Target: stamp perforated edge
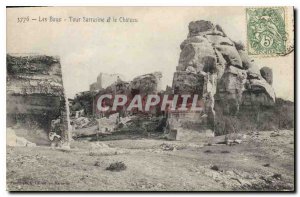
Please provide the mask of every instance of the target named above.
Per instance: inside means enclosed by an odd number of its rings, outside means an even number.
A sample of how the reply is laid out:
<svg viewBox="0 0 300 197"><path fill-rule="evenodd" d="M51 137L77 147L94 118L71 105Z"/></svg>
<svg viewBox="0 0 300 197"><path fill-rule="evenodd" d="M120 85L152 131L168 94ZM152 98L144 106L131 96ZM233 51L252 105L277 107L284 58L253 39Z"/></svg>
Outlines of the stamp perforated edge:
<svg viewBox="0 0 300 197"><path fill-rule="evenodd" d="M245 22L246 30L246 43L247 53L249 56L262 57L275 57L284 56L290 53L293 49L291 51L287 49L290 47L292 47L285 44L285 52L283 53L264 54L254 54L250 53L249 47L248 34L248 20L247 11L248 9L252 9L259 8L257 9L266 8L283 8L284 14L284 18L285 30L287 38L288 41L290 38L290 37L286 30L289 28L287 21L288 18L289 20L289 17L286 10L288 8L285 6L258 6L260 7L255 6L251 7L251 6L245 8L245 18L246 24Z"/></svg>

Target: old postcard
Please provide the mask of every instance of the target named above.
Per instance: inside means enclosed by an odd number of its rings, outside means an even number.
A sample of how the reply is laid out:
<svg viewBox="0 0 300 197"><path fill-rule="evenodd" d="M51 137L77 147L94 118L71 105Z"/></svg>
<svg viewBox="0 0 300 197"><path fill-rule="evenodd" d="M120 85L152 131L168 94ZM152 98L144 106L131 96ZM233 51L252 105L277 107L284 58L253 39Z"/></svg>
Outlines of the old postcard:
<svg viewBox="0 0 300 197"><path fill-rule="evenodd" d="M294 7L261 7L7 7L7 43L6 68L7 128L6 132L7 190L12 191L295 191L294 74Z"/></svg>

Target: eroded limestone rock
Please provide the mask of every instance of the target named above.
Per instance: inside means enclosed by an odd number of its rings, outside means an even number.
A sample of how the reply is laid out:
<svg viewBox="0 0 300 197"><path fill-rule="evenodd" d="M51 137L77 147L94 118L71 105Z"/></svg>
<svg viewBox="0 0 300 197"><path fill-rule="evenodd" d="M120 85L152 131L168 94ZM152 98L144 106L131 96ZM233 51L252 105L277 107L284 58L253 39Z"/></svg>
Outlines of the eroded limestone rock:
<svg viewBox="0 0 300 197"><path fill-rule="evenodd" d="M262 76L271 86L273 82L273 76L272 69L268 67L264 67L260 69L261 76Z"/></svg>
<svg viewBox="0 0 300 197"><path fill-rule="evenodd" d="M172 88L175 94L199 94L204 103L204 108L202 114L200 112L201 119L205 118L206 128L214 130L216 116L215 107L216 99L218 104L219 113L224 113L224 115L235 116L239 111L241 105L271 106L275 104L275 94L272 85L272 71L268 68L259 69L258 65L248 55L243 44L233 41L227 36L219 25L215 25L209 21L200 20L191 22L188 27L189 31L187 39L182 42L180 46L181 51L178 64L174 75ZM182 124L178 125L178 121L175 123L171 129L174 130L182 128ZM170 124L175 121L171 117ZM204 123L202 119L195 120Z"/></svg>
<svg viewBox="0 0 300 197"><path fill-rule="evenodd" d="M265 67L261 71L254 61L248 55L243 44L232 41L224 32L219 25L215 25L209 21L200 20L198 21L194 21L189 24L189 33L187 38L180 46L181 52L177 68L177 72L174 74L173 88L176 88L184 92L186 89L186 81L178 76L185 76L185 72L197 75L201 73L208 73L212 74L216 72L218 81L217 88L217 95L220 99L227 100L236 99L236 105L242 104L242 94L245 90L251 94L265 94L269 100L264 103L260 103L263 105L269 105L275 102L275 96L273 88L271 87L272 81L272 71ZM193 82L188 89L193 89ZM204 89L198 87L196 89ZM181 82L181 87L178 86Z"/></svg>

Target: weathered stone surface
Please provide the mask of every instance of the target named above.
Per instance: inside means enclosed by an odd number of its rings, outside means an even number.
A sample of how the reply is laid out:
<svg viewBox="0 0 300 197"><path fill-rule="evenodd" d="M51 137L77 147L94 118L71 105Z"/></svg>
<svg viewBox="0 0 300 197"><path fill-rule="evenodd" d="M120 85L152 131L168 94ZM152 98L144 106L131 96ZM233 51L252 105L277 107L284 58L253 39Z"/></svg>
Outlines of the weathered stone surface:
<svg viewBox="0 0 300 197"><path fill-rule="evenodd" d="M45 55L13 55L7 54L7 61L7 120L8 126L21 125L28 127L28 121L37 128L26 128L30 130L36 130L43 131L46 133L50 132L51 128L51 120L61 118L62 128L59 134L63 136L63 139L67 140L68 136L68 132L67 132L69 124L67 112L67 102L65 98L61 71L61 67L59 58Z"/></svg>
<svg viewBox="0 0 300 197"><path fill-rule="evenodd" d="M60 67L59 58L57 57L48 56L44 55L29 55L17 56L8 54L7 57L7 71L9 75L19 75L17 74L23 75L27 74L32 75L56 75L61 77L62 76Z"/></svg>
<svg viewBox="0 0 300 197"><path fill-rule="evenodd" d="M259 92L257 93L253 93L252 90L247 90L243 92L242 101L242 106L251 106L249 107L258 106L274 106L274 102L272 98L263 90L259 90Z"/></svg>
<svg viewBox="0 0 300 197"><path fill-rule="evenodd" d="M271 86L273 82L273 76L272 69L268 67L264 67L260 69L261 76L262 76Z"/></svg>
<svg viewBox="0 0 300 197"><path fill-rule="evenodd" d="M63 91L61 68L59 61L59 58L48 56L39 55L31 56L19 56L7 55L7 94L27 94L25 95L34 94L46 94L56 96L62 95Z"/></svg>
<svg viewBox="0 0 300 197"><path fill-rule="evenodd" d="M189 28L189 32L188 37L192 37L194 36L201 35L201 36L206 34L217 35L224 35L224 34L221 27L220 29L220 26L216 27L209 21L201 20L197 21L191 21L188 27Z"/></svg>
<svg viewBox="0 0 300 197"><path fill-rule="evenodd" d="M235 42L227 37L220 25L215 25L209 21L199 20L201 21L194 21L189 24L189 33L187 39L180 44L181 52L178 65L174 74L172 90L177 94L192 94L201 93L202 99L204 103L204 107L203 114L206 118L205 122L201 122L200 119L190 119L205 125L198 128L199 130L213 129L216 122L216 115L215 108L218 107L218 113L224 113L225 116L236 116L239 110L242 105L252 105L272 106L275 102L275 94L272 85L272 71L265 68L260 70L256 63L248 55L243 44L239 42ZM172 125L171 129L176 130L177 136L180 132L180 129L186 125L194 125L187 120L181 120L182 123L179 124L171 118L169 123ZM218 101L215 107L215 99Z"/></svg>
<svg viewBox="0 0 300 197"><path fill-rule="evenodd" d="M232 92L238 90L243 91L244 89L244 85L246 81L247 76L246 71L245 71L231 66L226 68L221 80L222 81L219 86L218 89L220 91L225 91Z"/></svg>
<svg viewBox="0 0 300 197"><path fill-rule="evenodd" d="M247 70L247 75L249 79L260 79L262 78L260 72L260 71L257 65L253 62L252 61L249 65L249 68Z"/></svg>
<svg viewBox="0 0 300 197"><path fill-rule="evenodd" d="M217 81L218 83L217 77L217 73L211 73L213 74L207 73L208 74L204 76L204 83L203 94L204 112L205 114L203 115L207 116L207 122L208 128L213 130L214 129L215 115L215 109L214 111L215 103L215 98L214 98L217 91Z"/></svg>
<svg viewBox="0 0 300 197"><path fill-rule="evenodd" d="M215 50L216 55L217 59L217 64L222 65L223 69L223 73L226 65L226 61L221 53L217 50ZM222 74L219 75L222 76Z"/></svg>
<svg viewBox="0 0 300 197"><path fill-rule="evenodd" d="M172 140L194 141L196 141L204 137L211 137L215 136L213 130L207 128L207 124L208 118L203 112L174 112L176 113L171 113L169 118L168 121L169 129L167 137Z"/></svg>
<svg viewBox="0 0 300 197"><path fill-rule="evenodd" d="M173 85L172 87L174 91L175 94L198 94L202 95L203 89L203 76L193 73L180 71L174 73L173 81Z"/></svg>
<svg viewBox="0 0 300 197"><path fill-rule="evenodd" d="M160 91L161 89L161 80L162 74L159 72L154 72L156 73L152 73L140 76L137 77L132 80L129 85L129 90L130 88L131 93L136 94L147 94L156 93Z"/></svg>
<svg viewBox="0 0 300 197"><path fill-rule="evenodd" d="M242 62L238 52L237 51L233 46L225 45L217 45L216 48L222 54L224 59L226 60L227 64L227 65L234 66L239 68L243 68L242 66Z"/></svg>
<svg viewBox="0 0 300 197"><path fill-rule="evenodd" d="M193 43L202 43L207 44L207 39L202 36L195 36L188 38L182 42L180 46L181 50L183 50L186 45Z"/></svg>
<svg viewBox="0 0 300 197"><path fill-rule="evenodd" d="M205 73L217 73L217 79L218 83L217 92L217 98L224 99L225 94L227 98L236 99L238 100L234 103L241 103L241 99L243 91L248 91L257 94L259 92L268 95L270 101L269 103L275 102L274 91L271 86L266 84L265 81L271 84L271 72L266 69L260 71L256 63L248 55L243 44L239 42L234 42L229 38L226 35L219 25L215 25L209 21L200 20L198 21L194 21L189 24L189 34L187 39L180 46L182 50L180 56L178 65L176 68L177 72L182 72L180 75L184 76L184 72L196 74ZM177 88L179 84L185 81L182 79L175 73L173 82ZM193 89L192 87L186 87L189 91ZM183 88L179 91L185 91L186 88ZM261 73L264 73L264 79L261 74ZM202 86L205 84L203 80Z"/></svg>
<svg viewBox="0 0 300 197"><path fill-rule="evenodd" d="M250 85L249 90L252 90L252 92L263 92L267 94L271 100L275 103L275 93L271 85L267 83L268 82L263 79L260 80L256 79L250 79L249 82L250 80Z"/></svg>
<svg viewBox="0 0 300 197"><path fill-rule="evenodd" d="M201 21L196 21L190 22L188 28L189 28L189 32L190 36L194 36L201 32L203 32L207 31L212 30L214 29L214 25L209 21L199 20Z"/></svg>
<svg viewBox="0 0 300 197"><path fill-rule="evenodd" d="M116 82L107 87L107 88L100 91L99 92L103 94L103 93L114 94L129 94L130 91L129 88L130 83L125 81L120 80Z"/></svg>
<svg viewBox="0 0 300 197"><path fill-rule="evenodd" d="M179 66L183 66L182 67L183 72L188 66L191 66L195 68L197 72L203 71L203 70L212 68L216 67L216 58L214 49L208 41L200 43L192 43L185 45L185 46L181 52L179 62Z"/></svg>

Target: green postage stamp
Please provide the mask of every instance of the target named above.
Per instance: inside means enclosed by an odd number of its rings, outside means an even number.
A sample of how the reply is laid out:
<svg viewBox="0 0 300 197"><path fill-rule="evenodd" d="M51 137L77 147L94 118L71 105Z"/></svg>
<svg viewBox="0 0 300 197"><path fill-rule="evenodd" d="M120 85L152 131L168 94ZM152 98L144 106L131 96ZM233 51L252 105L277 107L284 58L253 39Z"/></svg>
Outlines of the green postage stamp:
<svg viewBox="0 0 300 197"><path fill-rule="evenodd" d="M284 54L286 51L286 43L287 37L286 39L285 10L283 7L262 7L258 8L246 8L247 24L247 41L248 51L249 55L264 55L269 56Z"/></svg>

